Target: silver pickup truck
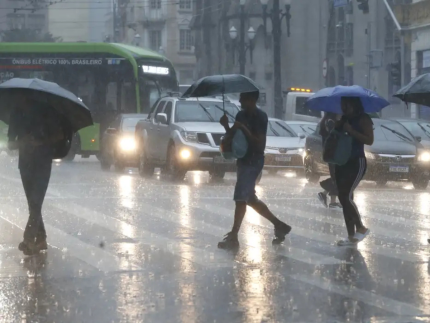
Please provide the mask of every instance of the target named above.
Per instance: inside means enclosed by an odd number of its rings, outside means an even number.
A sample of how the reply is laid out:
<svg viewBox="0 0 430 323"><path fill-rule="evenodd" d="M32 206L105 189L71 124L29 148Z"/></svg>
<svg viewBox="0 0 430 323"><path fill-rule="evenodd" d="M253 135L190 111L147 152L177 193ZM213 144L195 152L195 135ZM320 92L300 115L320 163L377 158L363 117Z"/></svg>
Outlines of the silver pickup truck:
<svg viewBox="0 0 430 323"><path fill-rule="evenodd" d="M219 124L219 120L223 114L223 100L209 98L185 99L174 97L164 97L155 104L147 119L139 121L136 127L135 135L139 151L139 171L142 176L152 176L155 168L159 167L175 179L183 179L187 171L197 170L208 171L213 178L223 178L226 172L234 172L236 168L235 161L223 159L219 151L220 140L225 133L224 128ZM230 122L234 123L235 116L239 112L239 108L231 102L225 102L225 110Z"/></svg>

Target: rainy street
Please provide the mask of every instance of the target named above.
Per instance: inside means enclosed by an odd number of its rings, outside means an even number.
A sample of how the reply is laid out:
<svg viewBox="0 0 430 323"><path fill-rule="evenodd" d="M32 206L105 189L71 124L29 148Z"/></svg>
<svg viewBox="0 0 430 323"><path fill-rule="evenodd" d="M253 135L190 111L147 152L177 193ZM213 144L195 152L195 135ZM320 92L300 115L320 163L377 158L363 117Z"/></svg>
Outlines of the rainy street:
<svg viewBox="0 0 430 323"><path fill-rule="evenodd" d="M430 200L428 191L416 191L408 183L389 183L385 189L378 189L372 182L362 182L355 198L372 235L356 248L336 247L335 242L346 235L341 211L324 209L315 197L319 188L292 174L265 175L257 189L259 195L280 218L293 226L293 231L282 246L272 246L273 232L269 224L252 211L248 211L240 236L241 247L236 253L217 250L217 243L231 227L233 210L232 196L235 179L232 173L223 181L210 183L207 173L191 172L183 183L175 183L158 175L151 179L142 179L133 168L123 173L101 171L96 159L79 159L73 163L55 164L44 208L49 247L48 253L26 258L17 250L27 218L27 207L15 160L2 155L0 159L2 206L0 212L0 322L391 322L428 322L430 318L430 248L427 243L430 226Z"/></svg>

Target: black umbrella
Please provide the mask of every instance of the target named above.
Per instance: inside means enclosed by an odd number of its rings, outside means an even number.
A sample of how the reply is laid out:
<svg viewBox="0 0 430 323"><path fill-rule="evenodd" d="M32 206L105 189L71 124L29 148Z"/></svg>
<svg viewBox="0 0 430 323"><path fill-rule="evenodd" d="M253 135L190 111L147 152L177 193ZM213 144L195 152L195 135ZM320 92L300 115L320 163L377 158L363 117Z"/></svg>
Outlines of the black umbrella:
<svg viewBox="0 0 430 323"><path fill-rule="evenodd" d="M417 104L430 106L430 74L424 74L419 76L414 79L407 85L399 90L394 96L400 99L405 102L409 102Z"/></svg>
<svg viewBox="0 0 430 323"><path fill-rule="evenodd" d="M243 93L250 92L259 91L258 86L249 78L243 75L235 74L229 75L216 75L204 77L194 83L183 95L184 98L191 97L203 97L221 95L232 93Z"/></svg>
<svg viewBox="0 0 430 323"><path fill-rule="evenodd" d="M52 107L68 119L72 127L74 132L93 124L92 116L90 111L82 101L77 96L55 83L37 79L28 79L14 78L0 84L0 120L9 123L9 118L12 110L16 108L22 102L21 97L27 97Z"/></svg>

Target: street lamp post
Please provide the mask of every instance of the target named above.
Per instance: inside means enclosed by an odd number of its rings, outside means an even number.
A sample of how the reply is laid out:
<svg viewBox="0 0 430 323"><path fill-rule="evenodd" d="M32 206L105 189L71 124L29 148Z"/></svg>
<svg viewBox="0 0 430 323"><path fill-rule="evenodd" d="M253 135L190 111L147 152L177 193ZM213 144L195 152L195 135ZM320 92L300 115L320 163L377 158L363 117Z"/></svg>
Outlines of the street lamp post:
<svg viewBox="0 0 430 323"><path fill-rule="evenodd" d="M285 7L285 11L280 9L280 0L273 0L273 7L269 14L269 18L271 19L272 23L274 66L274 92L275 114L275 118L283 118L283 100L282 96L281 57L281 49L282 19L285 18L287 26L287 36L290 37L290 23L291 17L290 12L292 0L284 0ZM267 33L266 25L268 0L260 0L263 8L263 15L265 30Z"/></svg>
<svg viewBox="0 0 430 323"><path fill-rule="evenodd" d="M245 73L246 56L245 43L245 18L246 20L245 13L245 8L246 0L240 0L240 36L239 43L240 41L239 48L239 56L240 74L244 75Z"/></svg>
<svg viewBox="0 0 430 323"><path fill-rule="evenodd" d="M235 46L238 34L237 30L233 25L229 31L230 38L233 42L233 64L235 60L235 50L237 49L239 53L240 74L244 75L245 71L246 59L246 53L249 49L250 53L250 60L252 65L253 59L252 53L254 48L253 41L256 35L256 32L253 27L250 27L247 32L247 37L248 35L249 43L245 42L245 37L241 37L239 41L239 49Z"/></svg>

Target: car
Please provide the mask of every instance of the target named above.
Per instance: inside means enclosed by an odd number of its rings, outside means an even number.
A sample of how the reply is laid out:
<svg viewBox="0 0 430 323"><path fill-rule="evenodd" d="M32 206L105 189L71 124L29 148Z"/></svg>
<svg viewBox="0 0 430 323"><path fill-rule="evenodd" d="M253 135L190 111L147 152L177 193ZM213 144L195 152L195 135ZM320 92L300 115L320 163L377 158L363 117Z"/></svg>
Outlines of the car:
<svg viewBox="0 0 430 323"><path fill-rule="evenodd" d="M288 125L282 120L273 118L269 118L265 154L265 160L264 169L268 170L269 174L276 174L277 171L282 170L294 170L302 173L304 169L303 164L303 157L305 145L304 135L299 135Z"/></svg>
<svg viewBox="0 0 430 323"><path fill-rule="evenodd" d="M101 168L104 170L109 170L113 164L115 169L119 171L123 170L126 167L138 167L138 157L134 135L136 125L141 120L147 118L147 114L119 114L114 121L103 134L101 144L101 151L100 158Z"/></svg>
<svg viewBox="0 0 430 323"><path fill-rule="evenodd" d="M299 121L285 121L285 123L289 126L298 134L302 134L306 136L306 137L315 132L316 128L317 128L318 124L313 122Z"/></svg>
<svg viewBox="0 0 430 323"><path fill-rule="evenodd" d="M230 102L214 98L193 98L163 97L153 107L147 119L140 121L136 127L135 139L138 143L139 157L139 171L142 176L150 176L154 174L154 169L159 167L173 179L180 180L185 177L186 172L196 170L209 172L212 178L222 179L226 172L236 172L235 160L227 160L222 157L219 148L222 138L225 134L225 130L218 122L224 113L224 109L232 125L239 110L236 105Z"/></svg>
<svg viewBox="0 0 430 323"><path fill-rule="evenodd" d="M425 120L415 119L395 119L395 120L403 125L408 131L412 133L412 135L416 137L417 139L425 148L430 149L430 122Z"/></svg>
<svg viewBox="0 0 430 323"><path fill-rule="evenodd" d="M423 189L427 188L430 176L430 152L404 127L399 122L386 119L373 119L374 127L374 142L372 146L365 146L365 152L367 159L368 166L364 180L375 181L378 186L383 186L389 181L411 181L413 185L416 189ZM306 149L304 161L305 175L309 182L315 183L319 181L320 176L329 176L328 165L323 161L322 154L322 141L318 127L315 132L306 138Z"/></svg>

